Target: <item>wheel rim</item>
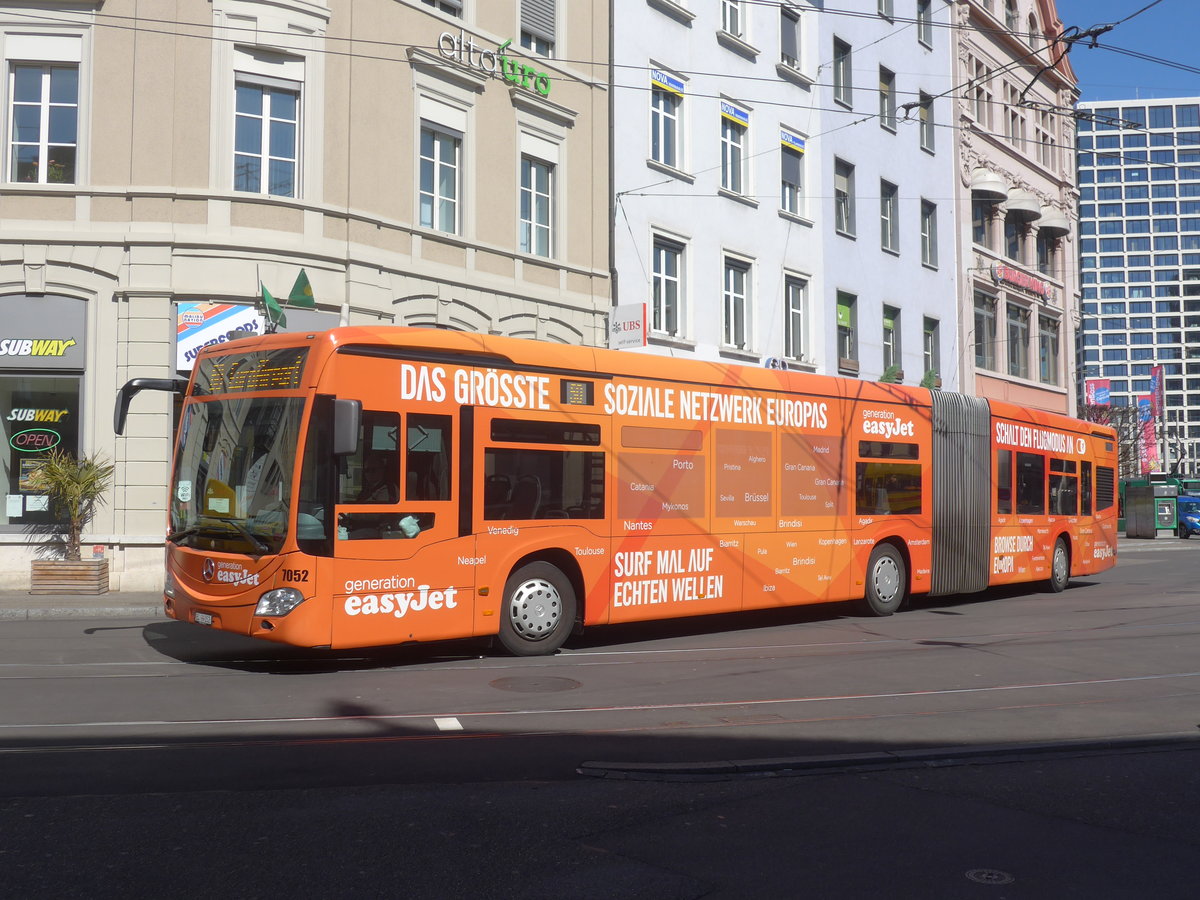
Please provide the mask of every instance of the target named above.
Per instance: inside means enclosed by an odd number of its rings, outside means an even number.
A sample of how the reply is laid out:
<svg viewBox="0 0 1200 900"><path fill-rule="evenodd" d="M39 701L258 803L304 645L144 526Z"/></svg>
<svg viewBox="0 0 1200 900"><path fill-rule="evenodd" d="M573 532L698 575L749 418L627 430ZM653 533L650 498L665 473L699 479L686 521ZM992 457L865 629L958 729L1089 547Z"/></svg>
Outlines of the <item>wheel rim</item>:
<svg viewBox="0 0 1200 900"><path fill-rule="evenodd" d="M872 581L876 595L881 602L888 603L892 602L898 594L900 589L900 570L896 561L888 556L883 556L877 561L873 571Z"/></svg>
<svg viewBox="0 0 1200 900"><path fill-rule="evenodd" d="M517 587L509 603L509 618L515 632L524 639L534 641L544 639L554 632L562 617L563 605L560 593L551 582L540 578L526 581Z"/></svg>
<svg viewBox="0 0 1200 900"><path fill-rule="evenodd" d="M1053 576L1057 582L1061 583L1067 578L1067 555L1064 547L1060 544L1056 546L1053 563Z"/></svg>

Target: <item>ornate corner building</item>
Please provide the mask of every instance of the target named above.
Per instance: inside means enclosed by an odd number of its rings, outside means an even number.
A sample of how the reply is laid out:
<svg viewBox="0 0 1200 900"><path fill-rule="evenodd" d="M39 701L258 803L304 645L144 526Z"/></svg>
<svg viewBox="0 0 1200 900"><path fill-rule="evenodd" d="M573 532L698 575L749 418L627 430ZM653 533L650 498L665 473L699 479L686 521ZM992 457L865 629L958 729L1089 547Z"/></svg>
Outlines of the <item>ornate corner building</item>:
<svg viewBox="0 0 1200 900"><path fill-rule="evenodd" d="M1077 230L1073 108L1078 98L1076 80L1059 35L1062 29L1053 0L957 0L957 174L960 277L960 338L963 351L963 391L1071 415L1076 409L1075 335L1078 327Z"/></svg>

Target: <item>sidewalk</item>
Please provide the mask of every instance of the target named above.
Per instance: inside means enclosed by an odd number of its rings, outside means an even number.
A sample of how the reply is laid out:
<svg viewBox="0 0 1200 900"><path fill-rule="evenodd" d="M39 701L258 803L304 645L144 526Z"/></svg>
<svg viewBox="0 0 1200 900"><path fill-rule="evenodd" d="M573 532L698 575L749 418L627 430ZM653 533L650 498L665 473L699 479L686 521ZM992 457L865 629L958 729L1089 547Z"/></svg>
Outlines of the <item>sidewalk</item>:
<svg viewBox="0 0 1200 900"><path fill-rule="evenodd" d="M83 619L103 617L159 618L164 617L161 592L112 592L96 595L62 594L33 594L28 591L0 591L0 622L42 619Z"/></svg>

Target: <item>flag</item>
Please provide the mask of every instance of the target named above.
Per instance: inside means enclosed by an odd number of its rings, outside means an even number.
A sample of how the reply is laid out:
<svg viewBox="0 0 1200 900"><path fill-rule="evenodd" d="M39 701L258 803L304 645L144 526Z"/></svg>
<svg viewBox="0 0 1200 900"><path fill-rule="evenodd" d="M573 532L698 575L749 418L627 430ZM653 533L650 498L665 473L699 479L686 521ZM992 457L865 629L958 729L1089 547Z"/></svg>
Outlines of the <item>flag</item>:
<svg viewBox="0 0 1200 900"><path fill-rule="evenodd" d="M287 323L283 310L264 285L260 283L262 298L270 325L277 326L286 327Z"/></svg>
<svg viewBox="0 0 1200 900"><path fill-rule="evenodd" d="M306 308L315 308L315 300L312 288L305 270L301 269L287 301L289 305Z"/></svg>

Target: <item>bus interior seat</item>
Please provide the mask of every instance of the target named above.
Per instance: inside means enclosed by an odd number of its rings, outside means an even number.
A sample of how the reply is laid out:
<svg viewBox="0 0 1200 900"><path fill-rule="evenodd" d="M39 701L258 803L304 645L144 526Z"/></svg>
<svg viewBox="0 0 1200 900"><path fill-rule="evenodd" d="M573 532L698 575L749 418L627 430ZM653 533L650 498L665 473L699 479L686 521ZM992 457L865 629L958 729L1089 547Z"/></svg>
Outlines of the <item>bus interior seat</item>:
<svg viewBox="0 0 1200 900"><path fill-rule="evenodd" d="M541 502L541 481L534 475L523 475L518 478L512 491L509 518L516 519L528 519L537 517Z"/></svg>
<svg viewBox="0 0 1200 900"><path fill-rule="evenodd" d="M485 482L484 497L485 506L493 506L508 502L512 489L512 482L508 475L494 474L487 477Z"/></svg>

